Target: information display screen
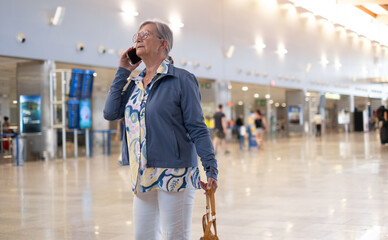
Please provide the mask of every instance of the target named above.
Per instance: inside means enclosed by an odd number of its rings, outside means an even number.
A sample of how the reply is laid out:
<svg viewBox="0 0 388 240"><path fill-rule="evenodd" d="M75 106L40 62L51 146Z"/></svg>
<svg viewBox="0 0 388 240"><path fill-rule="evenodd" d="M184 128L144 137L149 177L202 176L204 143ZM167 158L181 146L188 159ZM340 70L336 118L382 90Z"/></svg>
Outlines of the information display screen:
<svg viewBox="0 0 388 240"><path fill-rule="evenodd" d="M20 119L19 124L20 132L21 134L34 133L41 133L41 96L39 95L20 95L19 99L20 107Z"/></svg>
<svg viewBox="0 0 388 240"><path fill-rule="evenodd" d="M80 107L79 100L69 100L68 103L69 114L69 118L68 125L69 129L79 129L80 127Z"/></svg>
<svg viewBox="0 0 388 240"><path fill-rule="evenodd" d="M90 98L91 96L93 87L94 71L89 70L85 70L84 72L82 84L81 97L83 99Z"/></svg>
<svg viewBox="0 0 388 240"><path fill-rule="evenodd" d="M301 106L289 106L288 109L288 119L289 123L294 124L302 125L303 123L303 119L302 110Z"/></svg>
<svg viewBox="0 0 388 240"><path fill-rule="evenodd" d="M74 98L79 98L81 97L81 93L82 85L84 74L84 70L78 69L73 69L72 72L72 77L70 82L70 86L69 97Z"/></svg>
<svg viewBox="0 0 388 240"><path fill-rule="evenodd" d="M91 122L91 107L90 100L81 100L79 101L80 115L80 128L83 129L87 129L91 128L92 123Z"/></svg>

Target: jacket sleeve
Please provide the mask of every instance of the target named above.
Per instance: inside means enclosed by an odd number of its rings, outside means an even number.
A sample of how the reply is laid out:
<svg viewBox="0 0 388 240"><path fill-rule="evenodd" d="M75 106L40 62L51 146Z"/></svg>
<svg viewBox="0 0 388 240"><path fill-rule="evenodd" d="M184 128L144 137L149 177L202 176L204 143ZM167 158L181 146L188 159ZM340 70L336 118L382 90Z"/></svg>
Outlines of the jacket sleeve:
<svg viewBox="0 0 388 240"><path fill-rule="evenodd" d="M111 86L106 99L104 110L103 109L104 118L111 121L123 118L124 116L124 111L126 103L126 96L123 91L124 86L127 84L127 79L131 72L123 68L119 67L116 73L115 78Z"/></svg>
<svg viewBox="0 0 388 240"><path fill-rule="evenodd" d="M217 179L218 172L217 167L217 161L215 157L213 146L210 137L209 131L206 125L205 126L202 110L200 103L201 98L197 80L193 74L187 74L184 78L181 85L182 92L181 93L181 106L185 127L188 132L190 137L195 145L197 153L200 158L205 171L208 178L211 177Z"/></svg>

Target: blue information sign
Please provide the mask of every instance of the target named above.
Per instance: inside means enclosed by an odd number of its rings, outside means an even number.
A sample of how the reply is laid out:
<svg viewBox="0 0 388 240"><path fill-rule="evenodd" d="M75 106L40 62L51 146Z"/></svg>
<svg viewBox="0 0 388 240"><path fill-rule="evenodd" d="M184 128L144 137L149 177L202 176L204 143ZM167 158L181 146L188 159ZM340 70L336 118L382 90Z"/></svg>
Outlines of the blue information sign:
<svg viewBox="0 0 388 240"><path fill-rule="evenodd" d="M80 107L79 100L69 100L68 102L68 106L69 112L68 110L69 115L69 119L68 124L69 129L79 129L80 127L79 122L80 124L80 113L79 115Z"/></svg>
<svg viewBox="0 0 388 240"><path fill-rule="evenodd" d="M69 97L74 98L80 98L81 96L82 83L84 74L84 70L78 69L73 69L72 72L72 77L70 82L70 86Z"/></svg>
<svg viewBox="0 0 388 240"><path fill-rule="evenodd" d="M86 99L91 97L93 87L94 71L89 70L85 70L84 72L82 85L81 96L82 99Z"/></svg>

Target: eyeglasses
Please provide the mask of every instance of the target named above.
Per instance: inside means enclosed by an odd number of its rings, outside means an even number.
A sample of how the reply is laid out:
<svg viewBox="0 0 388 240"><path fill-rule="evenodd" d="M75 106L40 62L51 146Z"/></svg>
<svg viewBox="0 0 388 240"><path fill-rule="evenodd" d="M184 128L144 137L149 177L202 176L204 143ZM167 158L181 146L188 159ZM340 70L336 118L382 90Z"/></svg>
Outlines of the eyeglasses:
<svg viewBox="0 0 388 240"><path fill-rule="evenodd" d="M138 38L140 38L141 41L145 40L146 38L150 36L150 33L147 31L140 31L142 32L137 32L139 33L134 34L133 39L132 39L134 43L136 43Z"/></svg>
<svg viewBox="0 0 388 240"><path fill-rule="evenodd" d="M139 32L135 34L134 35L132 40L135 44L137 41L139 37L141 41L145 40L146 39L151 35L148 31L143 31ZM159 40L163 40L162 38L158 37Z"/></svg>

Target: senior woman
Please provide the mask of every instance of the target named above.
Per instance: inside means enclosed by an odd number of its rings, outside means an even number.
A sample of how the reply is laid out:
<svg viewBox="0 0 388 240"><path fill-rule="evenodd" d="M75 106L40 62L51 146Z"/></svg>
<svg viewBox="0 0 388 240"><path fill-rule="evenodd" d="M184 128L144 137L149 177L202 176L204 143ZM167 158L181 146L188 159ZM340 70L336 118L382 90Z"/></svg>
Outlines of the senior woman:
<svg viewBox="0 0 388 240"><path fill-rule="evenodd" d="M136 53L145 65L145 69L137 76L130 75L141 63L132 64L125 54L134 48L129 48L120 58L117 72L107 97L104 112L105 119L110 120L125 119L125 134L123 140L123 148L122 158L123 164L130 164L131 185L134 193L133 212L135 239L167 239L190 239L191 220L195 191L201 187L207 192L211 187L217 189L217 163L208 130L205 124L200 103L200 94L197 80L194 75L173 65L168 55L173 45L173 33L167 25L158 21L145 21L140 26L138 31L134 36L133 40L136 45ZM207 183L200 181L197 156L199 156L207 176Z"/></svg>

